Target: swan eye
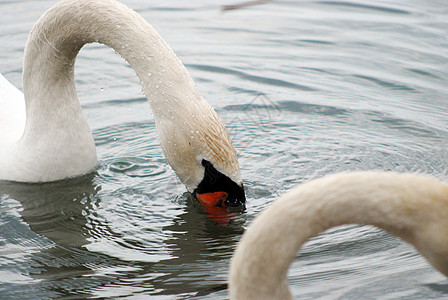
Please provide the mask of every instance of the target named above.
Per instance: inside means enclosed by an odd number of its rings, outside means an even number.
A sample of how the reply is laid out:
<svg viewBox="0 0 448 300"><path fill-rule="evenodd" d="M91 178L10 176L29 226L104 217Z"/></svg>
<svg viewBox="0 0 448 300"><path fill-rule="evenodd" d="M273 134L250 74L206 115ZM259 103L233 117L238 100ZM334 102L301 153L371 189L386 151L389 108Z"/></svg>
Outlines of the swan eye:
<svg viewBox="0 0 448 300"><path fill-rule="evenodd" d="M202 166L205 168L204 177L201 182L198 186L194 191L194 196L198 197L198 195L215 193L213 194L218 195L222 195L224 192L227 196L224 202L225 205L232 206L237 206L244 205L246 199L245 198L244 189L243 185L239 185L233 181L227 176L220 172L207 160L203 159L201 162Z"/></svg>

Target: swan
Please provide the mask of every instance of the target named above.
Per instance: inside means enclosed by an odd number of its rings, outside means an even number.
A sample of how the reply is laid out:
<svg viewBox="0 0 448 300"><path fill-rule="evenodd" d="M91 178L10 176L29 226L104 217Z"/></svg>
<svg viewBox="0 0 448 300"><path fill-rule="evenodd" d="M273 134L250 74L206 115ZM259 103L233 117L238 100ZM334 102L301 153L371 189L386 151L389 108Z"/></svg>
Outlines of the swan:
<svg viewBox="0 0 448 300"><path fill-rule="evenodd" d="M370 171L335 174L311 181L296 187L282 196L255 218L241 239L231 260L230 266L229 285L231 299L292 299L287 282L287 272L298 251L306 240L332 227L352 223L376 226L391 233L411 244L439 271L448 277L448 185L430 176L406 173Z"/></svg>
<svg viewBox="0 0 448 300"><path fill-rule="evenodd" d="M115 49L135 70L153 112L160 144L167 160L189 192L199 197L204 194L206 201L217 201L217 205L238 205L246 202L236 153L225 126L214 110L200 94L186 69L170 48L155 30L137 12L114 0L64 0L49 9L36 23L30 33L25 46L23 72L23 94L0 75L0 180L24 182L49 182L82 175L94 171L97 165L97 158L94 139L77 97L74 81L74 67L76 56L84 44L97 42ZM216 192L219 196L217 200L212 197ZM224 201L221 192L226 194Z"/></svg>

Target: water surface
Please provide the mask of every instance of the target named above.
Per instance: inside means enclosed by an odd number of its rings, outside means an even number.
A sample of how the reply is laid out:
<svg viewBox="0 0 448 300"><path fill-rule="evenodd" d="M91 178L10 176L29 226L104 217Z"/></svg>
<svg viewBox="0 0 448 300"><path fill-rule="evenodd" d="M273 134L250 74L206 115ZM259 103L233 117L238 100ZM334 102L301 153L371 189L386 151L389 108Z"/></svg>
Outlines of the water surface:
<svg viewBox="0 0 448 300"><path fill-rule="evenodd" d="M338 171L377 169L426 173L447 180L448 102L448 18L448 4L442 1L278 1L223 13L220 6L235 3L230 1L177 1L158 4L134 0L125 0L126 4L138 11L158 30L185 64L201 92L217 111L228 128L237 149L248 200L246 211L237 213L229 226L222 226L207 218L207 213L190 197L165 160L157 140L153 116L132 69L112 50L97 44L84 47L77 60L76 80L79 97L95 137L100 164L96 173L71 180L41 185L0 182L0 298L137 298L150 295L157 299L223 299L227 297L226 281L229 261L236 243L251 220L277 196L300 182ZM289 274L292 293L299 299L440 299L448 296L447 280L436 271L410 246L373 227L347 226L331 230L307 243L294 262ZM56 1L0 1L0 72L20 88L23 48L33 22Z"/></svg>

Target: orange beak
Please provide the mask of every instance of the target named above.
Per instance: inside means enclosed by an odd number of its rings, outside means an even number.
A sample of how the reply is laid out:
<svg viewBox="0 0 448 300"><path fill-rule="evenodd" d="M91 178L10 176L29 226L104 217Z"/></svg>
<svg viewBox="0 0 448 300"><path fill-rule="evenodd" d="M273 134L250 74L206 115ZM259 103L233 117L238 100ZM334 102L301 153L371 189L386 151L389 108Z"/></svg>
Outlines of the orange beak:
<svg viewBox="0 0 448 300"><path fill-rule="evenodd" d="M208 193L200 194L196 193L197 198L201 203L203 205L207 207L215 206L218 207L224 207L228 206L224 204L225 200L227 199L228 195L226 192L215 192L213 193Z"/></svg>
<svg viewBox="0 0 448 300"><path fill-rule="evenodd" d="M200 194L196 193L196 196L199 201L204 207L207 213L207 217L211 220L219 224L223 225L227 225L235 214L230 213L228 206L224 203L228 196L227 192L215 192L213 193L208 193Z"/></svg>

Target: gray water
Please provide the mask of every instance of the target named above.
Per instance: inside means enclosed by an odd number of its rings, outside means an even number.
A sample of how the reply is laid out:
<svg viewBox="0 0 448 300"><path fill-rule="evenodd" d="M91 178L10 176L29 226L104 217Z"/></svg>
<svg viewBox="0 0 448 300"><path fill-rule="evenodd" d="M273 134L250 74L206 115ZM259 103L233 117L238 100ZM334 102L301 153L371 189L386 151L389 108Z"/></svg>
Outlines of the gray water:
<svg viewBox="0 0 448 300"><path fill-rule="evenodd" d="M185 64L203 94L217 111L229 130L238 153L248 201L245 212L236 212L231 223L225 227L208 219L205 211L190 197L165 160L158 143L152 114L133 71L114 51L97 44L86 46L79 55L76 68L76 81L80 100L96 139L99 162L97 173L67 181L38 185L0 182L0 299L97 298L143 298L150 295L157 299L223 299L227 297L226 281L229 261L236 243L244 230L257 214L279 195L300 182L338 171L378 169L427 173L447 181L448 101L448 2L407 0L389 1L276 1L233 11L221 12L221 6L234 1L183 1L157 2L126 0L126 4L135 9L158 30ZM411 246L373 227L345 226L328 231L307 243L293 263L289 275L292 292L299 299L448 299L447 280L431 267ZM28 33L34 23L55 1L4 1L0 2L0 72L20 88L23 50Z"/></svg>

